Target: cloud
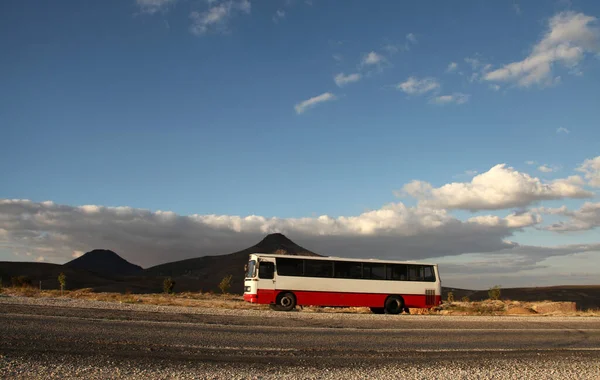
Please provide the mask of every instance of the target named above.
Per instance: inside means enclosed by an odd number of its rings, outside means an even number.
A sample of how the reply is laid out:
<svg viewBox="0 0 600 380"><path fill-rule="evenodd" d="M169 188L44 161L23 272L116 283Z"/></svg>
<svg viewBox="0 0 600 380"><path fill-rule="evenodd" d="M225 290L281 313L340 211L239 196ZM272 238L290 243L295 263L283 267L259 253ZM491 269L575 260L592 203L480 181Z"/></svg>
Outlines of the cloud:
<svg viewBox="0 0 600 380"><path fill-rule="evenodd" d="M495 84L490 84L489 87L491 89L494 91L498 91L502 88L499 85Z"/></svg>
<svg viewBox="0 0 600 380"><path fill-rule="evenodd" d="M336 99L336 96L331 93L327 92L322 94L303 101L295 105L296 114L300 114L304 112L309 108L311 108L321 103L334 100Z"/></svg>
<svg viewBox="0 0 600 380"><path fill-rule="evenodd" d="M374 256L384 258L422 259L444 255L456 255L468 252L490 252L518 246L505 240L517 229L537 223L535 216L513 214L493 221L481 219L462 221L455 218L446 211L418 206L408 207L401 203L388 204L379 209L352 216L331 217L326 215L310 218L269 218L260 216L196 215L183 216L167 211L152 211L127 207L73 206L5 199L0 201L0 226L5 232L0 241L0 247L21 256L28 252L36 256L43 256L51 262L65 262L85 251L97 248L112 249L130 261L144 266L193 257L234 252L256 243L268 233L281 232L305 247L323 254L356 257Z"/></svg>
<svg viewBox="0 0 600 380"><path fill-rule="evenodd" d="M417 44L418 42L416 37L413 33L409 33L406 35L406 39L409 43L413 44Z"/></svg>
<svg viewBox="0 0 600 380"><path fill-rule="evenodd" d="M557 134L562 133L569 134L570 132L570 130L564 127L559 127L556 131Z"/></svg>
<svg viewBox="0 0 600 380"><path fill-rule="evenodd" d="M559 168L555 166L549 166L545 164L538 167L538 170L544 173L550 173L555 172L559 170Z"/></svg>
<svg viewBox="0 0 600 380"><path fill-rule="evenodd" d="M201 36L210 32L219 33L224 33L228 32L228 21L234 14L240 12L248 14L251 10L251 3L247 0L243 0L235 1L231 0L219 3L213 2L208 3L211 5L208 10L201 12L194 11L190 13L190 17L192 24L189 29L191 33L197 36Z"/></svg>
<svg viewBox="0 0 600 380"><path fill-rule="evenodd" d="M525 207L539 201L569 198L588 198L593 196L594 194L581 188L577 181L578 176L561 179L546 183L525 173L519 172L503 163L493 167L488 171L474 177L471 182L447 184L437 188L426 182L414 180L403 187L403 193L407 194L418 199L420 204L427 207L446 209L461 209L474 211L479 210L495 210L519 207Z"/></svg>
<svg viewBox="0 0 600 380"><path fill-rule="evenodd" d="M576 69L587 53L600 53L600 30L595 26L597 19L582 13L567 11L559 13L551 18L548 23L548 30L541 41L534 46L531 52L524 60L515 62L505 65L501 68L485 74L484 79L488 81L495 81L514 82L521 87L529 87L533 85L550 85L556 83L558 77L553 77L552 69L555 64L560 64L571 70Z"/></svg>
<svg viewBox="0 0 600 380"><path fill-rule="evenodd" d="M281 20L284 19L286 14L284 10L279 9L279 10L276 11L272 18L273 22L277 23Z"/></svg>
<svg viewBox="0 0 600 380"><path fill-rule="evenodd" d="M565 205L559 208L539 208L535 210L537 212L547 214L567 216L570 218L567 222L560 221L544 228L545 230L557 232L583 231L593 229L600 226L600 202L597 203L585 202L580 209L573 211L569 210Z"/></svg>
<svg viewBox="0 0 600 380"><path fill-rule="evenodd" d="M585 160L576 170L580 172L584 173L584 178L588 180L588 185L594 187L600 187L600 156L590 159Z"/></svg>
<svg viewBox="0 0 600 380"><path fill-rule="evenodd" d="M439 90L440 86L439 82L434 78L429 77L421 79L411 76L404 82L397 84L396 88L410 95L421 95L429 92Z"/></svg>
<svg viewBox="0 0 600 380"><path fill-rule="evenodd" d="M535 165L536 163L536 161L530 160L524 162L528 165Z"/></svg>
<svg viewBox="0 0 600 380"><path fill-rule="evenodd" d="M458 66L459 65L455 62L450 62L447 67L446 72L453 72L457 70Z"/></svg>
<svg viewBox="0 0 600 380"><path fill-rule="evenodd" d="M487 72L492 68L491 64L485 62L481 59L481 55L478 53L473 56L464 58L464 61L470 66L472 71L468 78L467 78L469 82L475 82L480 80L482 76L486 75Z"/></svg>
<svg viewBox="0 0 600 380"><path fill-rule="evenodd" d="M358 82L361 78L361 74L359 73L355 73L347 75L347 76L342 73L338 73L334 78L334 80L337 86L341 87L349 83Z"/></svg>
<svg viewBox="0 0 600 380"><path fill-rule="evenodd" d="M152 14L156 13L160 11L167 11L168 7L176 3L177 0L136 0L136 4L139 8L142 13Z"/></svg>
<svg viewBox="0 0 600 380"><path fill-rule="evenodd" d="M361 66L369 66L380 65L386 62L386 61L385 57L379 54L374 51L371 51L363 56L361 63Z"/></svg>
<svg viewBox="0 0 600 380"><path fill-rule="evenodd" d="M454 93L449 95L442 95L434 97L430 100L434 104L442 105L449 104L464 104L469 101L470 95L462 93Z"/></svg>

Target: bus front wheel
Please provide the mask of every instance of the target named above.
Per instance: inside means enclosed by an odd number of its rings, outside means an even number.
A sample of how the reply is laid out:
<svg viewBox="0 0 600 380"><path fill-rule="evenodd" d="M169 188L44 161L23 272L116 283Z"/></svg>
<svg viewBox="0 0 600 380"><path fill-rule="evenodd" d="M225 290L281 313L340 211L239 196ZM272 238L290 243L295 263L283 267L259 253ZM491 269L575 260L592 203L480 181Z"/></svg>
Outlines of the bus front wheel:
<svg viewBox="0 0 600 380"><path fill-rule="evenodd" d="M296 299L293 293L286 292L281 294L277 297L277 301L276 303L278 310L285 311L289 311L293 310L296 306Z"/></svg>
<svg viewBox="0 0 600 380"><path fill-rule="evenodd" d="M398 296L391 296L386 299L385 303L384 308L386 314L399 314L403 311L404 307L404 303L402 298Z"/></svg>

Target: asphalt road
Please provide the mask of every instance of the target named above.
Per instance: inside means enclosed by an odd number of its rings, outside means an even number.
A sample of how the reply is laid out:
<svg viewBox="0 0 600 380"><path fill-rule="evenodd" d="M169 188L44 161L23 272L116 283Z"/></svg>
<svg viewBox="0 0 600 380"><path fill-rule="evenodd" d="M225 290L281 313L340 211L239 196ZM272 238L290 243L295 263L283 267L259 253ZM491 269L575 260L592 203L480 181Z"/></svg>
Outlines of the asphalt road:
<svg viewBox="0 0 600 380"><path fill-rule="evenodd" d="M516 317L490 318L367 315L363 316L338 314L324 318L313 317L307 313L232 313L228 315L197 314L80 308L0 303L0 377L29 378L46 378L52 376L98 378L116 377L135 378L266 378L270 377L329 378L355 377L458 378L600 378L600 318L569 319Z"/></svg>

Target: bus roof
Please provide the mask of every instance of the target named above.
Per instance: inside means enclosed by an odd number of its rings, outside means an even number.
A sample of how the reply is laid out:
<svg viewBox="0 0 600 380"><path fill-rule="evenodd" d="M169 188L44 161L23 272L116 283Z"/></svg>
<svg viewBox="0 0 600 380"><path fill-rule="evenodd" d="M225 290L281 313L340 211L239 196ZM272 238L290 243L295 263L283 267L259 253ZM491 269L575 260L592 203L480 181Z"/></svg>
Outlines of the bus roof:
<svg viewBox="0 0 600 380"><path fill-rule="evenodd" d="M338 261L361 262L390 263L391 264L411 264L428 265L432 265L437 266L437 264L433 263L417 261L407 261L383 260L377 259L355 258L349 258L329 256L306 256L292 255L270 254L256 252L249 255L254 255L259 257L280 258L310 259L311 260L333 260Z"/></svg>

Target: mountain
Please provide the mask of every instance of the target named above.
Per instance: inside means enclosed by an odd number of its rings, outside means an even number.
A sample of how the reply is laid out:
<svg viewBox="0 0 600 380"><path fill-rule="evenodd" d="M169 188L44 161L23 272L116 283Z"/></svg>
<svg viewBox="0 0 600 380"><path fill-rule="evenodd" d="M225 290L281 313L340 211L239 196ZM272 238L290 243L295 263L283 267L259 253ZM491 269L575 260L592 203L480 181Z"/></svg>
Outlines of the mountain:
<svg viewBox="0 0 600 380"><path fill-rule="evenodd" d="M142 267L131 263L127 261L111 250L95 249L63 265L66 267L83 270L109 276L123 276L132 275L142 271Z"/></svg>
<svg viewBox="0 0 600 380"><path fill-rule="evenodd" d="M142 275L147 276L172 277L176 283L175 287L176 291L188 290L193 291L201 290L205 291L218 289L218 285L224 276L233 275L231 293L243 293L244 266L247 262L250 253L264 253L289 255L322 256L298 245L282 234L277 233L267 235L263 240L253 246L231 254L212 256L207 256L168 263L152 267L143 271Z"/></svg>

